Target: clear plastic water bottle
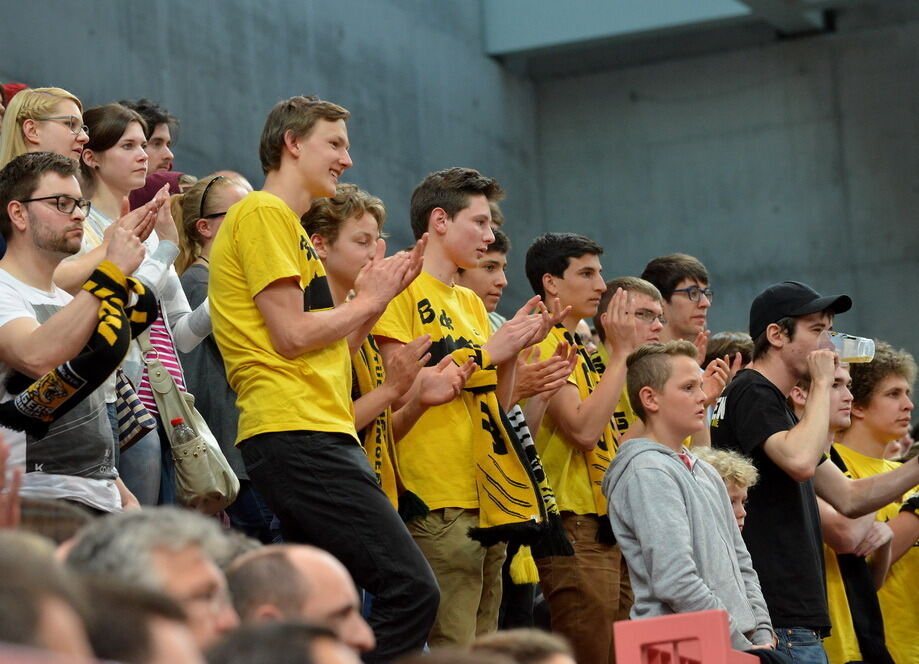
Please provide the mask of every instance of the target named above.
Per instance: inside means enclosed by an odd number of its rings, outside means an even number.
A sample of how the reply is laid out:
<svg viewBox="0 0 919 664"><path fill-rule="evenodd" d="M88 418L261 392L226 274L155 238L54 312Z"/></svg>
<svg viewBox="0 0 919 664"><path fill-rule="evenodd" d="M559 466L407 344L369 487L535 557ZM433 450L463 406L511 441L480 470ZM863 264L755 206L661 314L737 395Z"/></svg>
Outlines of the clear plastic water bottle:
<svg viewBox="0 0 919 664"><path fill-rule="evenodd" d="M184 418L178 417L169 421L173 428L174 436L173 444L179 444L189 442L195 439L197 435L193 429L184 422Z"/></svg>

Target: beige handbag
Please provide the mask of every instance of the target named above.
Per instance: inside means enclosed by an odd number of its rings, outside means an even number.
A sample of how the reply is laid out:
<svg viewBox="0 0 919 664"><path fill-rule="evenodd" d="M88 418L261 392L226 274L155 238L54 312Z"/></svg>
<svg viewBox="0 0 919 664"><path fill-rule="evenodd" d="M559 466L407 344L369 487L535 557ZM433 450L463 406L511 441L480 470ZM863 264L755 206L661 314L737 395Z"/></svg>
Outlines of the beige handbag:
<svg viewBox="0 0 919 664"><path fill-rule="evenodd" d="M169 440L175 467L177 499L181 504L208 515L212 515L224 509L236 499L240 487L238 478L230 467L217 442L203 418L194 406L194 395L179 390L173 378L159 360L149 340L149 335L146 331L137 338L148 373L148 377L160 415ZM183 443L174 441L174 430L170 423L173 418L180 418L198 434L193 440Z"/></svg>

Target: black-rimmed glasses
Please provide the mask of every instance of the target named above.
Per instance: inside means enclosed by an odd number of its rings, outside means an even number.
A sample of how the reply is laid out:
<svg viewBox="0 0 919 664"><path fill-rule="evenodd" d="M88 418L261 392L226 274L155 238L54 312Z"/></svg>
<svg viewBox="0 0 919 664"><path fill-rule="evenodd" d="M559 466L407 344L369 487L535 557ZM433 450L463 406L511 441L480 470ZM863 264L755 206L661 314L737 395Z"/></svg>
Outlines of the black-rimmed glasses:
<svg viewBox="0 0 919 664"><path fill-rule="evenodd" d="M38 121L61 121L74 135L78 135L82 132L89 134L88 127L81 119L74 116L50 116L48 117L34 118Z"/></svg>
<svg viewBox="0 0 919 664"><path fill-rule="evenodd" d="M64 194L59 195L55 195L21 200L17 201L24 204L26 203L55 200L55 206L57 210L63 214L71 215L78 206L86 217L88 216L91 208L91 201L83 198L77 198Z"/></svg>
<svg viewBox="0 0 919 664"><path fill-rule="evenodd" d="M685 293L690 300L694 302L699 302L703 294L711 302L713 298L713 293L712 289L707 287L704 289L694 285L689 287L680 289L675 289L672 293Z"/></svg>

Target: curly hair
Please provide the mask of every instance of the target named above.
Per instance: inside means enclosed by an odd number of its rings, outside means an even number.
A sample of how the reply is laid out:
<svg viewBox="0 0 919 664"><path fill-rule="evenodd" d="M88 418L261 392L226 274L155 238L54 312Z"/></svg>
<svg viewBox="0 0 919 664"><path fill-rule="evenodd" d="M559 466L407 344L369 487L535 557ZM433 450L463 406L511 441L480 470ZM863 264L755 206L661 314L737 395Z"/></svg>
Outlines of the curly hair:
<svg viewBox="0 0 919 664"><path fill-rule="evenodd" d="M700 447L693 447L692 451L694 455L713 466L726 484L732 484L742 489L747 489L755 485L759 478L758 471L750 459L733 450L723 449L717 449L704 446Z"/></svg>
<svg viewBox="0 0 919 664"><path fill-rule="evenodd" d="M853 395L853 404L864 407L869 404L880 383L889 376L894 375L905 378L911 386L916 379L917 365L912 355L905 350L895 350L890 344L876 339L875 344L875 355L872 362L851 364L849 368L852 381L851 391Z"/></svg>

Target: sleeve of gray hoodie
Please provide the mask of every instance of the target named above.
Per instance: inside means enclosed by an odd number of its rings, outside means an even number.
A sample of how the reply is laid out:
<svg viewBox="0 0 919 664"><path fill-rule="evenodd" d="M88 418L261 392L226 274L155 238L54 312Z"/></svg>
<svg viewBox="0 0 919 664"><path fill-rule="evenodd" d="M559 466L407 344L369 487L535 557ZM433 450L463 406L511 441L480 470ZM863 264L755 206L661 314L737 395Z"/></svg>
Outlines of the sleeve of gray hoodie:
<svg viewBox="0 0 919 664"><path fill-rule="evenodd" d="M677 482L666 470L657 468L639 468L630 473L621 496L616 491L617 513L628 515L628 527L634 532L640 546L640 554L645 569L649 571L651 590L655 598L666 604L676 613L683 613L715 609L724 610L728 615L732 646L739 650L749 649L754 645L738 628L728 609L705 583L698 572L695 562L686 506Z"/></svg>
<svg viewBox="0 0 919 664"><path fill-rule="evenodd" d="M172 264L179 253L175 244L169 241L160 241L153 252L147 255L134 275L153 290L165 311L177 349L182 352L191 352L212 330L209 303L207 299L192 312L176 272Z"/></svg>

